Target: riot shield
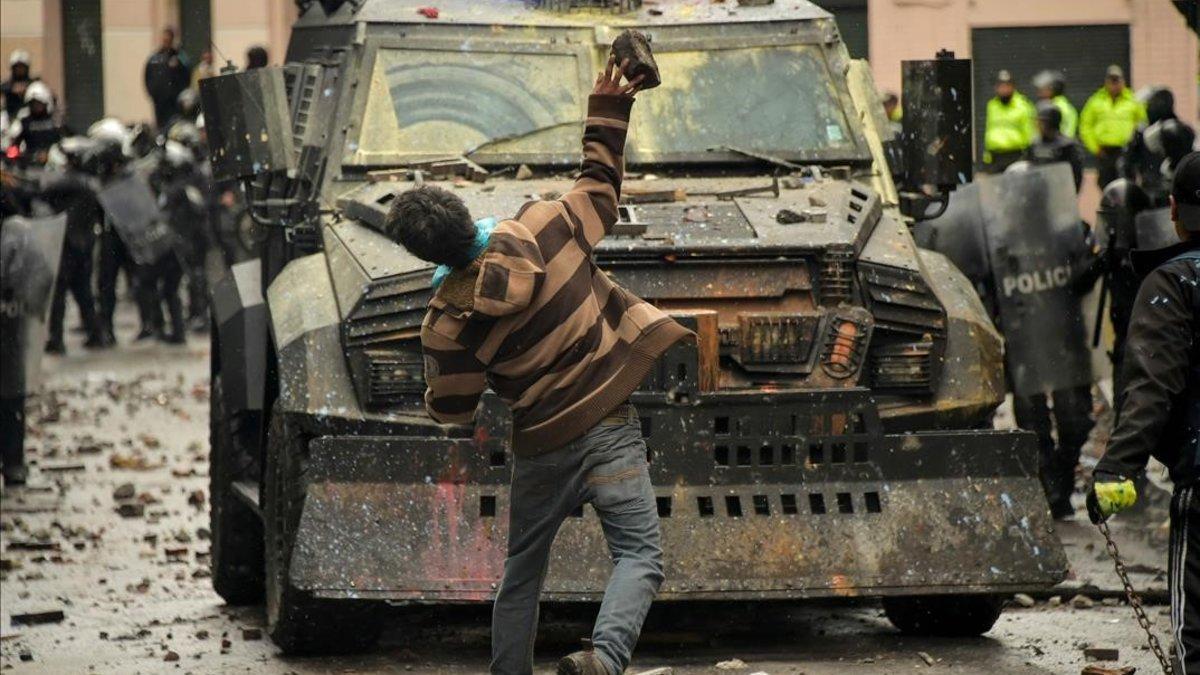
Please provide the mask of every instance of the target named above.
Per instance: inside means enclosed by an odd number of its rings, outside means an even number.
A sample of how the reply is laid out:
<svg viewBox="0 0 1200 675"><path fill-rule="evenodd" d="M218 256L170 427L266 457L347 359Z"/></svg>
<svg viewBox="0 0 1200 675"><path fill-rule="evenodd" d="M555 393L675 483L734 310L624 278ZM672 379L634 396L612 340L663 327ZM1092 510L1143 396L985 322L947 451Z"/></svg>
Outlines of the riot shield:
<svg viewBox="0 0 1200 675"><path fill-rule="evenodd" d="M1135 226L1137 242L1137 248L1143 250L1153 250L1181 243L1172 220L1171 221L1169 208L1160 208L1140 212L1135 217Z"/></svg>
<svg viewBox="0 0 1200 675"><path fill-rule="evenodd" d="M936 218L919 222L913 227L913 236L918 246L941 253L951 260L970 280L987 306L991 309L991 269L986 241L982 227L982 214L980 206L980 190L976 182L961 187L949 195L949 203L944 213Z"/></svg>
<svg viewBox="0 0 1200 675"><path fill-rule="evenodd" d="M0 369L5 373L0 379L0 395L16 396L28 393L38 384L42 349L46 334L45 318L58 272L66 228L66 214L43 218L25 218L16 216L6 219L0 229L0 291L3 297L3 324L0 339Z"/></svg>
<svg viewBox="0 0 1200 675"><path fill-rule="evenodd" d="M135 261L142 265L154 263L173 249L173 234L164 222L153 193L143 177L130 174L114 180L105 186L97 195L106 215L110 220Z"/></svg>
<svg viewBox="0 0 1200 675"><path fill-rule="evenodd" d="M1086 251L1071 170L1067 164L1054 164L982 179L978 183L986 244L992 270L999 325L1006 341L1006 365L1014 394L1025 395L1090 384L1092 376L1080 298L1071 290L1073 267Z"/></svg>

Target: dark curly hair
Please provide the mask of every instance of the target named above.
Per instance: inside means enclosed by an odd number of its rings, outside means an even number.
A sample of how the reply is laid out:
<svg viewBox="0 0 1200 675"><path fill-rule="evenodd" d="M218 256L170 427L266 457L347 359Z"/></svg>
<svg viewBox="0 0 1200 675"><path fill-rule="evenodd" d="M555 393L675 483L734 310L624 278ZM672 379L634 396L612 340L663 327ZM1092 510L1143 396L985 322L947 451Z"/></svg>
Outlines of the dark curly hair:
<svg viewBox="0 0 1200 675"><path fill-rule="evenodd" d="M401 193L394 199L384 223L384 233L419 258L439 265L443 264L458 268L465 267L471 263L470 249L476 233L473 221L465 204L459 197L443 189L429 185L422 185Z"/></svg>

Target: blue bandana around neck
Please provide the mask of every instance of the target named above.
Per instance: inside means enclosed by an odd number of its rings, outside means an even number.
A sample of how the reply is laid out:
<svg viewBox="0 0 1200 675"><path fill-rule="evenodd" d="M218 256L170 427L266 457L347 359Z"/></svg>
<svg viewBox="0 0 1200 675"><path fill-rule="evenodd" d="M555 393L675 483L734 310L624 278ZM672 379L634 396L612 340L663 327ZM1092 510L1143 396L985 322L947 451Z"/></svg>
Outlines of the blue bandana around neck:
<svg viewBox="0 0 1200 675"><path fill-rule="evenodd" d="M475 237L469 250L470 259L473 260L483 253L489 242L491 233L497 224L497 219L492 216L475 221L474 226L476 230ZM437 289L445 279L454 269L448 265L439 265L436 269L432 281L432 288Z"/></svg>

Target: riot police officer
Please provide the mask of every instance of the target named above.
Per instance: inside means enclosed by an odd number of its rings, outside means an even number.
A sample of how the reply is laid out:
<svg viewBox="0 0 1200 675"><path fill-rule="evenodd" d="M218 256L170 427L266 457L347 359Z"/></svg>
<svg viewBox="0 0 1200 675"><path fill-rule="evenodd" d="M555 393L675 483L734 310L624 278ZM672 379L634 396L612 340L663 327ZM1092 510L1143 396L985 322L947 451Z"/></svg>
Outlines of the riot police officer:
<svg viewBox="0 0 1200 675"><path fill-rule="evenodd" d="M1165 207L1167 203L1174 168L1180 159L1192 150L1195 140L1195 132L1190 126L1178 119L1174 109L1174 96L1169 88L1155 87L1146 97L1147 123L1136 131L1126 148L1119 166L1121 176L1133 181L1147 193L1153 207Z"/></svg>
<svg viewBox="0 0 1200 675"><path fill-rule="evenodd" d="M1047 164L1066 161L1071 167L1074 178L1076 193L1081 188L1083 173L1084 149L1075 139L1061 132L1062 114L1060 107L1047 99L1037 103L1037 117L1040 137L1026 150L1025 158L1033 164Z"/></svg>
<svg viewBox="0 0 1200 675"><path fill-rule="evenodd" d="M141 282L147 298L150 325L160 339L170 344L181 344L185 342L183 310L179 295L179 287L183 274L181 262L194 260L196 256L193 248L197 242L197 231L203 232L205 225L205 202L203 196L195 186L193 177L194 159L190 151L180 143L169 139L163 146L152 180L158 191L159 206L171 228L172 250L151 263L143 266ZM165 325L162 310L165 304L170 325ZM201 260L205 244L203 240L199 243Z"/></svg>
<svg viewBox="0 0 1200 675"><path fill-rule="evenodd" d="M96 240L96 228L103 216L91 178L82 170L85 158L91 148L91 143L84 137L69 137L51 149L47 170L41 177L39 195L55 212L66 212L67 227L58 277L50 308L49 329L46 352L60 354L65 353L63 321L68 289L74 299L87 335L85 347L99 348L107 345L95 313L95 303L92 288L93 257Z"/></svg>
<svg viewBox="0 0 1200 675"><path fill-rule="evenodd" d="M108 218L104 218L99 240L99 265L97 273L98 302L99 306L98 321L104 342L108 344L116 344L113 320L116 306L117 289L120 272L124 270L137 304L141 326L138 335L138 340L151 337L156 334L148 321L145 297L138 284L141 277L137 264L120 234ZM88 135L95 143L89 164L101 185L116 179L126 173L129 160L126 147L132 140L128 129L116 119L106 118L95 123L89 128Z"/></svg>
<svg viewBox="0 0 1200 675"><path fill-rule="evenodd" d="M25 107L20 111L11 131L12 145L19 149L21 164L45 164L49 149L63 138L62 127L54 117L54 98L52 92L44 82L34 81L27 86L25 93Z"/></svg>

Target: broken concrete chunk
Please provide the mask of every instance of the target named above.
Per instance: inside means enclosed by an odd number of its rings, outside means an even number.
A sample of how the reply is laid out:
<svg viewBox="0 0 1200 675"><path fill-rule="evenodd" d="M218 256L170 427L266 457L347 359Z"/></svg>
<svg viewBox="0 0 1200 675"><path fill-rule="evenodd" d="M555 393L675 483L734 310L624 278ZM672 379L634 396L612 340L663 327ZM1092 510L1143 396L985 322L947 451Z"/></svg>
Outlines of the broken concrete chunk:
<svg viewBox="0 0 1200 675"><path fill-rule="evenodd" d="M1080 594L1073 597L1070 602L1071 606L1076 609L1089 609L1094 607L1095 603L1092 599L1084 595Z"/></svg>
<svg viewBox="0 0 1200 675"><path fill-rule="evenodd" d="M1035 599L1030 595L1022 593L1018 593L1014 595L1013 600L1021 607L1029 608L1036 605Z"/></svg>
<svg viewBox="0 0 1200 675"><path fill-rule="evenodd" d="M136 487L131 483L124 483L113 490L113 498L118 501L132 499L136 494Z"/></svg>
<svg viewBox="0 0 1200 675"><path fill-rule="evenodd" d="M748 665L742 660L737 658L733 658L725 661L721 661L715 664L715 668L719 670L738 670L747 669Z"/></svg>
<svg viewBox="0 0 1200 675"><path fill-rule="evenodd" d="M533 176L533 171L527 164L521 164L518 168L515 175L515 180L530 180Z"/></svg>
<svg viewBox="0 0 1200 675"><path fill-rule="evenodd" d="M1088 647L1083 650L1085 658L1089 660L1104 661L1115 661L1119 659L1119 649L1110 647Z"/></svg>
<svg viewBox="0 0 1200 675"><path fill-rule="evenodd" d="M619 66L626 58L630 61L625 72L626 79L630 81L640 76L642 80L639 86L643 91L659 86L661 82L660 73L652 53L647 36L639 31L629 29L623 32L613 41L612 52Z"/></svg>
<svg viewBox="0 0 1200 675"><path fill-rule="evenodd" d="M145 504L138 502L125 502L118 505L117 509L117 513L123 517L128 518L139 518L144 517L145 511Z"/></svg>

